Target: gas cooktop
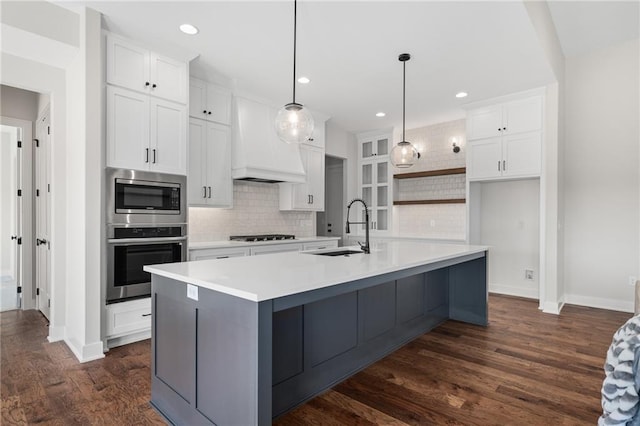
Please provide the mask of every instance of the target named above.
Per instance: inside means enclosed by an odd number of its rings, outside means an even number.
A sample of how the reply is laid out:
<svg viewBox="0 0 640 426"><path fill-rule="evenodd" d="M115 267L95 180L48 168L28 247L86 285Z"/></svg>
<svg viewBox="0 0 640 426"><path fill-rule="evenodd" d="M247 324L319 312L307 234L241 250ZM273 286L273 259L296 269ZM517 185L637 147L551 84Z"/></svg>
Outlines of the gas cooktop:
<svg viewBox="0 0 640 426"><path fill-rule="evenodd" d="M247 242L260 241L283 240L295 239L295 235L279 234L264 234L262 235L257 235L235 236L231 236L228 238L232 241L243 241Z"/></svg>

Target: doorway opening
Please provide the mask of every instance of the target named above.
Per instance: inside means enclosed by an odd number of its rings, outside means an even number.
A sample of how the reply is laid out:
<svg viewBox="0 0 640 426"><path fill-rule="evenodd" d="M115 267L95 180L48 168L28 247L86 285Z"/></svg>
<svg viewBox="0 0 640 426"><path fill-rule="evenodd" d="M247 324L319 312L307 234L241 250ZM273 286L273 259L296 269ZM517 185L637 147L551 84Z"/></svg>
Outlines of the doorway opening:
<svg viewBox="0 0 640 426"><path fill-rule="evenodd" d="M325 158L325 211L317 213L316 222L316 234L319 236L340 237L339 245L342 246L343 238L344 213L346 209L345 190L344 184L345 182L344 172L345 174L344 159L327 155Z"/></svg>

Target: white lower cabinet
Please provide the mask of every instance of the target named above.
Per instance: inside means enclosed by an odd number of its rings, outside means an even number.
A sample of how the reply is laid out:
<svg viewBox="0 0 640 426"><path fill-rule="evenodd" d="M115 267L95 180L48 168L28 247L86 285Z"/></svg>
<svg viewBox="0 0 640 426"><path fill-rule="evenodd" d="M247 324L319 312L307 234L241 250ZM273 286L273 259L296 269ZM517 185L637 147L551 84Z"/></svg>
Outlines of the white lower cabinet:
<svg viewBox="0 0 640 426"><path fill-rule="evenodd" d="M239 248L226 248L204 249L193 249L189 250L189 259L190 261L227 258L234 257L242 257L250 255L250 247L241 247Z"/></svg>
<svg viewBox="0 0 640 426"><path fill-rule="evenodd" d="M151 334L151 298L145 298L106 305L106 324L105 337L109 348L150 338Z"/></svg>

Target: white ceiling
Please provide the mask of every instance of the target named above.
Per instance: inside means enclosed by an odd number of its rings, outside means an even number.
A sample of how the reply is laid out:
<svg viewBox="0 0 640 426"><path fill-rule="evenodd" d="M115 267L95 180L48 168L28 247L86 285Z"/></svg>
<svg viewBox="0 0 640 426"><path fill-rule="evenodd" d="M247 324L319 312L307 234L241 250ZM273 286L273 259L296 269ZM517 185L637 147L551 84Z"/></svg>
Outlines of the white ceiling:
<svg viewBox="0 0 640 426"><path fill-rule="evenodd" d="M463 117L462 104L544 85L554 80L523 4L518 1L493 2L369 1L328 1L298 0L298 76L308 76L312 83L297 86L297 101L330 116L338 126L353 132L402 125L402 65L397 59L399 53L409 52L413 57L407 64L407 129ZM228 78L238 88L280 104L291 102L293 23L293 1L162 1L90 2L81 2L103 13L104 26L109 30L166 52L177 52L190 57L200 55L191 64L191 73L202 77L212 73ZM201 29L197 36L188 36L177 31L181 23L190 23ZM554 18L571 21L570 8L564 4L554 8ZM455 99L454 94L463 90L470 94L466 99ZM377 111L387 112L386 118L375 118Z"/></svg>

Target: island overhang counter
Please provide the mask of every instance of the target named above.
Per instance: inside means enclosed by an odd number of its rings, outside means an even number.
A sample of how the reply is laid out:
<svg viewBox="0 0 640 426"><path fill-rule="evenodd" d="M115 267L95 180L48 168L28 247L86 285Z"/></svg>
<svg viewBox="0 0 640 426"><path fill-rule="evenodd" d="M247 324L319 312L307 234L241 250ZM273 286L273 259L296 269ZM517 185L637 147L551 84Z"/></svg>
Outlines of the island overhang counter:
<svg viewBox="0 0 640 426"><path fill-rule="evenodd" d="M487 246L391 241L374 244L371 254L355 254L348 256L324 256L301 252L145 266L152 275L152 405L173 424L262 425L338 383L448 319L486 326L488 321L487 300Z"/></svg>

